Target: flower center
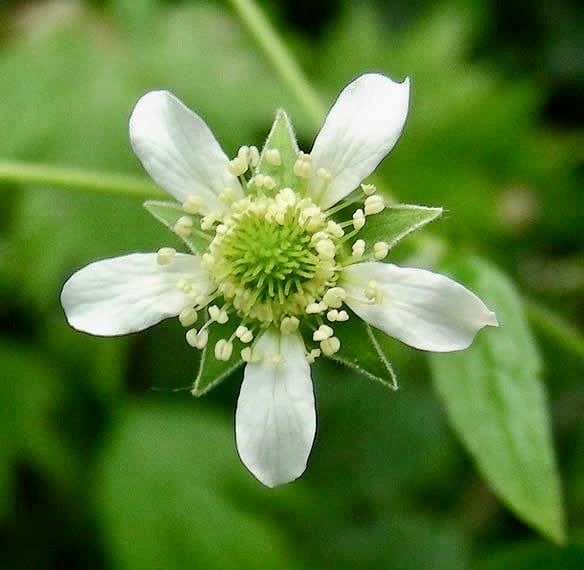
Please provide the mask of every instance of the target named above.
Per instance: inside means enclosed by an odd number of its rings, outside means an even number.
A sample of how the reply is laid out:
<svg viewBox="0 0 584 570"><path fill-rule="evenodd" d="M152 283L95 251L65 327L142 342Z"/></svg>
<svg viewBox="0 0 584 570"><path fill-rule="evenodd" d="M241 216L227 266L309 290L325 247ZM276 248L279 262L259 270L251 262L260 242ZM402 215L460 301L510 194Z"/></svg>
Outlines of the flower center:
<svg viewBox="0 0 584 570"><path fill-rule="evenodd" d="M263 196L247 197L233 204L229 213L217 227L215 236L203 261L225 299L238 313L241 317L259 321L263 324L281 321L284 316L295 316L304 314L308 305L321 299L326 290L336 282L338 270L334 260L336 251L335 238L329 230L325 214L309 199L300 198L290 189L282 189L274 198Z"/></svg>

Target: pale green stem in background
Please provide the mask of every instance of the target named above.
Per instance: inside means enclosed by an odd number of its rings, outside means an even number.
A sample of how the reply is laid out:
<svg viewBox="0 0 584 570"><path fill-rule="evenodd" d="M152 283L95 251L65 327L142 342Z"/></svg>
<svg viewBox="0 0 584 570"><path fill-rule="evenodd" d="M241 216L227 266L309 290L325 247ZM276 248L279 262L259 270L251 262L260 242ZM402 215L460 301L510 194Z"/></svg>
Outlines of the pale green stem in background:
<svg viewBox="0 0 584 570"><path fill-rule="evenodd" d="M559 343L563 348L583 360L584 360L584 337L580 331L573 325L555 312L529 299L524 299L524 303L528 317L535 327L543 334Z"/></svg>
<svg viewBox="0 0 584 570"><path fill-rule="evenodd" d="M164 196L163 192L151 183L143 179L126 175L106 174L99 172L94 172L82 169L14 161L0 161L0 184L5 183L34 184L80 191L88 191L107 194L120 194L142 198L150 198Z"/></svg>
<svg viewBox="0 0 584 570"><path fill-rule="evenodd" d="M284 83L296 97L303 107L316 128L320 127L327 110L319 95L308 80L292 54L279 36L266 17L253 0L228 0L243 23L247 28Z"/></svg>

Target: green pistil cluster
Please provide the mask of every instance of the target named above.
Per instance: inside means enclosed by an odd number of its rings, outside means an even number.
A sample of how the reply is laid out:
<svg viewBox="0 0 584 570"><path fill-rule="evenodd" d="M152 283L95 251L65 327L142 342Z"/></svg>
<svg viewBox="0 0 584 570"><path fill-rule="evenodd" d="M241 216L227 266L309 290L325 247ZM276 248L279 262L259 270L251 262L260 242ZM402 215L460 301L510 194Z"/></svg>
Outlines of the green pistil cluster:
<svg viewBox="0 0 584 570"><path fill-rule="evenodd" d="M230 212L216 229L216 235L202 261L215 281L227 304L232 306L242 318L266 325L272 323L279 324L284 317L304 315L307 306L320 300L327 289L336 283L338 271L334 260L336 252L335 236L328 230L326 217L310 199L301 199L289 188L279 191L273 198L262 196L248 197L233 204Z"/></svg>

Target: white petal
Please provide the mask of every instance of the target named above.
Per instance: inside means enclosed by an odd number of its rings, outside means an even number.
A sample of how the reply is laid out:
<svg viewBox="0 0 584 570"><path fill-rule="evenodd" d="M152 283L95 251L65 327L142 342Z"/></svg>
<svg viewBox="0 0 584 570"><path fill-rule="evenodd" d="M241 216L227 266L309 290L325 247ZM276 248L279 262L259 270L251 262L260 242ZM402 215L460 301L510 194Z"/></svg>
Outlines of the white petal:
<svg viewBox="0 0 584 570"><path fill-rule="evenodd" d="M321 207L328 208L339 201L356 188L366 177L370 175L385 156L393 147L399 138L407 117L409 100L409 78L402 83L398 83L380 74L365 74L356 79L344 89L331 109L319 134L316 139L311 153L314 177L319 168L327 169L332 175L332 182L320 197L315 195ZM312 179L313 192L317 187L317 178Z"/></svg>
<svg viewBox="0 0 584 570"><path fill-rule="evenodd" d="M202 213L224 210L224 206L217 197L226 187L231 187L238 195L243 196L238 179L227 172L228 159L205 122L168 91L152 91L143 96L137 103L130 118L130 140L134 151L151 177L163 188L182 203L189 196L196 196L202 199Z"/></svg>
<svg viewBox="0 0 584 570"><path fill-rule="evenodd" d="M485 326L498 326L496 317L477 296L458 283L442 275L421 269L405 268L378 262L365 262L347 267L343 273L343 286L350 297L345 301L355 313L371 325L415 348L436 352L447 352L465 349L470 345L476 333ZM367 304L364 291L370 281L376 281L378 289L382 296L382 304Z"/></svg>
<svg viewBox="0 0 584 570"><path fill-rule="evenodd" d="M64 285L61 296L61 302L70 325L78 330L101 336L114 336L140 331L169 317L176 316L189 303L186 295L177 288L178 279L184 278L192 281L206 296L214 289L205 272L201 269L198 258L191 255L177 254L170 265L158 266L156 254L132 254L91 263L75 273Z"/></svg>
<svg viewBox="0 0 584 570"><path fill-rule="evenodd" d="M238 451L242 461L257 479L267 486L272 487L295 480L304 472L316 432L316 417L314 397L309 366L306 360L304 344L299 334L284 335L268 330L259 339L254 350L259 350L266 357L280 354L284 360L280 363L268 362L265 358L260 362L247 364L237 406L236 417L236 438Z"/></svg>

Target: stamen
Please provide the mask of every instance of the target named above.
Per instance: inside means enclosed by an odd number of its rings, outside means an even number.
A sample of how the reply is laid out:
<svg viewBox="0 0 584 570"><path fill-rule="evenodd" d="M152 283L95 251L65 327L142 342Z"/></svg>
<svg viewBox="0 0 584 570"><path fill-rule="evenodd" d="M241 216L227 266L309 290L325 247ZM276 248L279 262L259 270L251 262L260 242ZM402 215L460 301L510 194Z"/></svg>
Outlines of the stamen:
<svg viewBox="0 0 584 570"><path fill-rule="evenodd" d="M345 322L349 320L349 314L344 310L342 310L338 312L337 319L338 322Z"/></svg>
<svg viewBox="0 0 584 570"><path fill-rule="evenodd" d="M189 195L183 203L182 207L185 212L189 214L199 214L200 208L202 201L200 197L193 195Z"/></svg>
<svg viewBox="0 0 584 570"><path fill-rule="evenodd" d="M261 361L263 359L263 355L261 351L256 348L246 347L241 350L240 354L243 361L247 362L251 362L253 363Z"/></svg>
<svg viewBox="0 0 584 570"><path fill-rule="evenodd" d="M309 364L312 364L321 354L321 350L319 349L313 349L307 354L306 355L306 359Z"/></svg>
<svg viewBox="0 0 584 570"><path fill-rule="evenodd" d="M298 330L299 324L299 319L295 317L287 316L282 319L280 327L282 334L290 334Z"/></svg>
<svg viewBox="0 0 584 570"><path fill-rule="evenodd" d="M280 166L281 164L281 156L279 150L275 148L272 148L265 151L265 157L268 163L274 166Z"/></svg>
<svg viewBox="0 0 584 570"><path fill-rule="evenodd" d="M365 249L365 242L363 239L359 239L354 242L354 243L352 247L352 256L354 259L358 259L362 257L364 253Z"/></svg>
<svg viewBox="0 0 584 570"><path fill-rule="evenodd" d="M192 326L197 320L198 315L196 310L191 307L185 307L179 314L179 320L182 326L187 327Z"/></svg>
<svg viewBox="0 0 584 570"><path fill-rule="evenodd" d="M252 168L256 168L258 166L260 159L260 154L257 147L255 146L250 146L249 149L249 163Z"/></svg>
<svg viewBox="0 0 584 570"><path fill-rule="evenodd" d="M322 324L313 334L313 341L322 341L329 338L333 336L334 332L330 326Z"/></svg>
<svg viewBox="0 0 584 570"><path fill-rule="evenodd" d="M219 199L224 203L226 204L230 204L235 198L235 193L234 189L230 187L226 187L219 195Z"/></svg>
<svg viewBox="0 0 584 570"><path fill-rule="evenodd" d="M293 171L295 175L301 178L306 178L310 177L312 170L311 157L301 151L298 156L293 168Z"/></svg>
<svg viewBox="0 0 584 570"><path fill-rule="evenodd" d="M214 350L215 356L217 360L224 361L228 361L231 357L233 349L233 344L225 339L219 339L215 345Z"/></svg>
<svg viewBox="0 0 584 570"><path fill-rule="evenodd" d="M306 306L305 310L306 314L320 314L327 310L327 306L324 302L320 301L322 302L316 302L310 303Z"/></svg>
<svg viewBox="0 0 584 570"><path fill-rule="evenodd" d="M205 329L203 329L199 332L194 328L187 331L185 336L187 343L191 346L195 348L202 349L207 345L208 339L208 331Z"/></svg>
<svg viewBox="0 0 584 570"><path fill-rule="evenodd" d="M365 215L362 209L357 209L353 214L353 225L355 230L360 230L365 224Z"/></svg>
<svg viewBox="0 0 584 570"><path fill-rule="evenodd" d="M364 203L364 207L365 215L371 215L379 213L383 210L385 206L383 197L379 195L374 195L367 197Z"/></svg>
<svg viewBox="0 0 584 570"><path fill-rule="evenodd" d="M383 259L387 256L389 251L389 247L388 243L381 241L380 242L376 242L374 245L374 257L379 260Z"/></svg>
<svg viewBox="0 0 584 570"><path fill-rule="evenodd" d="M318 252L321 259L326 260L331 260L335 258L336 249L334 243L329 239L324 239L317 242L315 246L316 251Z"/></svg>
<svg viewBox="0 0 584 570"><path fill-rule="evenodd" d="M328 307L337 309L341 307L342 303L346 297L346 293L344 289L340 287L332 287L326 291L323 297L323 301Z"/></svg>
<svg viewBox="0 0 584 570"><path fill-rule="evenodd" d="M229 318L227 313L224 309L220 309L217 305L211 305L208 309L209 316L211 320L216 322L220 324L224 324L227 323Z"/></svg>
<svg viewBox="0 0 584 570"><path fill-rule="evenodd" d="M323 354L327 356L330 356L334 354L339 351L340 347L340 340L336 337L333 336L325 339L320 342L320 346Z"/></svg>
<svg viewBox="0 0 584 570"><path fill-rule="evenodd" d="M162 266L169 265L175 257L177 252L174 248L166 247L162 247L164 248L159 249L157 253L157 264Z"/></svg>
<svg viewBox="0 0 584 570"><path fill-rule="evenodd" d="M182 237L188 237L191 233L193 225L193 221L190 217L186 216L181 216L176 222L173 227L173 231L178 235Z"/></svg>
<svg viewBox="0 0 584 570"><path fill-rule="evenodd" d="M376 186L372 184L361 184L361 188L363 192L366 196L370 196L376 192Z"/></svg>

